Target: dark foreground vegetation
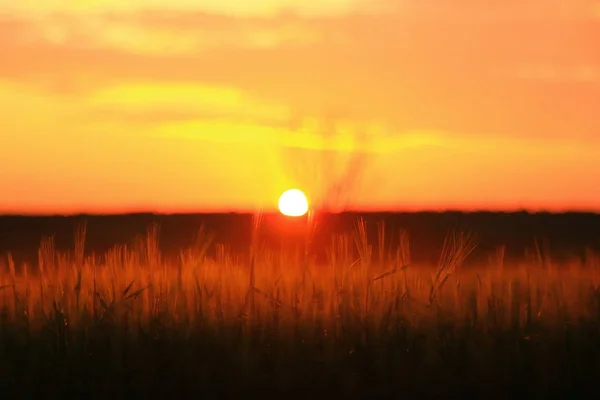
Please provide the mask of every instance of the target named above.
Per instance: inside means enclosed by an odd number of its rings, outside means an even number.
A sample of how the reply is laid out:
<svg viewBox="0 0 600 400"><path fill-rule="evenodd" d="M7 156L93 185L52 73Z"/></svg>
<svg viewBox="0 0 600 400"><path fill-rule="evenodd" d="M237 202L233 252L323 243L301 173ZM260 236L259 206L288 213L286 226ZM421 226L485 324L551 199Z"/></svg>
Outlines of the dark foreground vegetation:
<svg viewBox="0 0 600 400"><path fill-rule="evenodd" d="M74 248L68 253L57 251L50 237L42 241L35 265L16 265L9 253L0 274L0 392L3 398L228 398L285 396L289 398L374 398L435 396L439 398L595 398L600 369L600 258L591 252L570 261L555 262L545 248L535 248L520 262L506 263L502 246L489 255L488 261L475 268L461 267L477 244L474 235L450 234L441 249L437 265L411 264L408 233L400 232L397 246L387 247L385 235L370 239L364 222L359 222L351 233L330 237L326 262L319 263L300 250L273 251L262 246L257 228L251 250L239 256L214 243L206 232L201 230L194 245L181 251L177 261L165 261L157 247L158 231L154 228L129 246L116 246L101 256L85 254L85 225L77 228ZM206 254L211 246L215 256Z"/></svg>

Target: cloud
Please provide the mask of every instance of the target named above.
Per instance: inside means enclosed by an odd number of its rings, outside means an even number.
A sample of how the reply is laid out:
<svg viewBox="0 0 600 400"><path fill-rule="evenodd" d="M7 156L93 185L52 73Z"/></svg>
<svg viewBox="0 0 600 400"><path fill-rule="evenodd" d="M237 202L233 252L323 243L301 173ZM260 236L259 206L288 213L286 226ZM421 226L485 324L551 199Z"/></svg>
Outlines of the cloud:
<svg viewBox="0 0 600 400"><path fill-rule="evenodd" d="M286 11L291 11L308 16L337 14L353 10L359 2L355 0L329 0L325 2L320 0L257 0L241 2L237 0L175 0L166 4L163 0L131 0L127 1L111 0L22 0L18 2L7 0L2 0L1 5L2 9L11 12L24 12L40 14L57 13L70 13L78 15L86 15L111 12L135 12L155 9L162 10L167 9L182 12L201 11L231 15L256 16L271 16Z"/></svg>
<svg viewBox="0 0 600 400"><path fill-rule="evenodd" d="M183 54L191 54L224 48L267 48L290 44L305 44L314 42L319 39L312 30L295 17L273 19L224 16L201 12L185 13L143 11L138 13L88 15L84 16L75 16L67 14L55 15L41 19L33 27L40 41L57 45L73 45L89 49L104 48L118 49L130 53L165 56Z"/></svg>
<svg viewBox="0 0 600 400"><path fill-rule="evenodd" d="M211 113L216 116L221 115L225 117L247 119L284 121L289 119L289 112L284 105L274 103L270 104L251 97L234 87L224 85L176 84L134 83L106 87L91 94L88 99L88 106L93 109L103 109L108 108L125 110L129 112L143 111L150 115L156 112L183 112L187 111L191 114L195 111L199 113Z"/></svg>
<svg viewBox="0 0 600 400"><path fill-rule="evenodd" d="M130 10L81 15L74 12L36 17L5 17L0 24L0 30L19 26L18 34L11 39L4 38L3 47L10 56L0 66L0 75L7 79L38 87L42 92L85 99L107 89L127 85L138 88L150 81L154 86L149 90L158 95L164 87L230 87L248 95L251 101L274 104L296 114L317 118L326 114L351 115L356 124L381 123L392 133L419 131L436 131L478 134L489 132L517 137L523 135L552 138L574 135L584 138L595 135L595 112L590 101L599 94L593 82L600 60L592 39L600 33L598 22L557 17L546 21L518 18L508 19L511 10L526 10L513 1L500 8L506 18L480 23L476 21L467 22L445 2L440 3L442 18L428 22L421 17L431 11L427 4L410 2L414 10L386 15L366 13L320 16L282 15L244 16L198 12ZM545 65L563 79L560 87L527 67ZM154 104L151 115L186 114L183 110L165 110L166 105ZM130 104L119 108L133 118L142 112ZM467 10L468 1L463 0L456 10ZM541 2L528 2L530 9L538 9ZM200 105L194 111L207 114L215 113L214 109L199 111Z"/></svg>

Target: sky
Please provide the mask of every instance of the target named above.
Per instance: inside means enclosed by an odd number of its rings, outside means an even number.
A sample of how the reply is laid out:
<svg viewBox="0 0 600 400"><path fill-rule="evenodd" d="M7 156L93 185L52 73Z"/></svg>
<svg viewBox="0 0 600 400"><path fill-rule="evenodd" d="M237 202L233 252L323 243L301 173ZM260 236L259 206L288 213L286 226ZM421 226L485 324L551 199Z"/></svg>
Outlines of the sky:
<svg viewBox="0 0 600 400"><path fill-rule="evenodd" d="M280 193L294 186L304 190L316 208L377 210L600 210L600 47L600 0L573 0L235 0L0 0L0 213L109 213L132 212L243 211L275 207Z"/></svg>

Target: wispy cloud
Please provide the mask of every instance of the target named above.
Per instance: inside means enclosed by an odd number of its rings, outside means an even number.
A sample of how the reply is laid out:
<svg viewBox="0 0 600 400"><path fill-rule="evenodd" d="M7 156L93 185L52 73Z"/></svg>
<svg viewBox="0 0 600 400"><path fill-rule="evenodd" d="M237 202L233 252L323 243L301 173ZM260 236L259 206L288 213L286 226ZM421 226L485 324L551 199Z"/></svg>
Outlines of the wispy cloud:
<svg viewBox="0 0 600 400"><path fill-rule="evenodd" d="M219 1L205 0L177 0L167 3L162 0L130 0L125 2L117 0L24 0L17 2L1 0L0 7L8 12L42 15L57 13L69 13L80 16L91 15L101 13L117 13L136 12L150 10L174 10L182 13L199 10L206 12L237 16L248 16L257 17L272 16L291 11L306 16L339 14L354 10L363 1L357 0L329 0L325 2L318 0L260 0L241 2L234 0L223 0Z"/></svg>

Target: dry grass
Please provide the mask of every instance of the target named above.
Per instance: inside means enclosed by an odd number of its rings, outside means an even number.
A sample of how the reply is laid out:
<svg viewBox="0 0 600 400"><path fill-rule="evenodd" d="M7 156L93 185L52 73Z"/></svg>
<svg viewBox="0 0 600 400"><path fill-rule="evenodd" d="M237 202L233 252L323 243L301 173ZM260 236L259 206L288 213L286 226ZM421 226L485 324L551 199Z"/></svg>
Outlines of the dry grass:
<svg viewBox="0 0 600 400"><path fill-rule="evenodd" d="M327 265L317 265L299 254L279 254L260 247L258 240L251 246L250 259L226 253L224 245L219 245L216 257L205 257L212 238L206 231L200 230L195 246L180 252L179 263L173 264L163 261L158 246L159 227L151 225L145 238L132 247L116 246L101 257L84 257L85 226L77 228L73 254L62 254L54 249L52 237L41 240L38 268L14 265L11 255L7 255L7 269L0 272L0 306L15 318L18 311L25 311L33 322L45 318L55 302L75 322L82 313L95 311L102 315L107 313L102 304L116 304L128 298L128 311L137 317L129 323L144 323L153 319L158 310L169 313L175 321L198 318L200 313L211 324L217 317L231 323L241 315L269 319L276 313L281 317L289 313L302 316L301 322L312 323L309 316L318 314L325 320L334 321L340 312L350 317L371 315L375 318L401 312L397 304L411 305L421 312L402 314L403 318L415 318L414 322L426 320L434 309L442 309L462 319L474 314L491 312L490 299L494 299L498 321L523 321L523 312L509 306L515 299L532 301L519 308L531 308L539 321L554 318L559 310L575 318L594 312L585 298L585 293L600 284L600 267L594 257L585 264L574 262L548 268L548 261L530 262L509 266L503 264L503 247L482 268L460 271L461 264L476 247L475 236L461 233L451 233L444 243L437 266L411 265L407 233L402 232L399 248L385 253L383 234L379 233L378 258L373 260L373 247L367 239L365 221L358 221L355 233L332 238ZM258 293L255 315L249 315L246 296L250 292Z"/></svg>
<svg viewBox="0 0 600 400"><path fill-rule="evenodd" d="M322 368L340 368L352 357L368 357L364 368L392 373L394 362L409 367L413 362L406 353L423 332L433 341L420 353L424 360L440 360L439 346L449 337L471 348L470 354L477 359L479 342L502 332L511 332L517 340L531 341L545 332L562 332L566 325L577 323L598 324L600 316L600 267L597 257L587 257L587 261L553 265L551 258L541 257L515 265L504 265L504 247L491 256L489 264L476 269L462 270L460 265L476 246L475 236L461 233L449 235L441 251L438 265L411 265L408 234L401 231L399 248L386 248L384 226L380 227L375 246L368 236L365 221L358 221L354 233L331 238L327 264L318 265L304 254L285 254L273 252L261 246L257 218L249 257L231 254L220 244L214 257L206 256L213 237L201 229L194 246L181 252L177 264L164 261L158 248L159 226L151 226L147 235L132 247L118 246L102 256L84 256L86 226L77 226L73 251L67 255L56 251L51 238L41 241L38 266L16 266L9 253L6 270L0 271L0 308L2 312L2 336L14 341L51 333L52 353L74 358L95 341L90 331L100 332L106 325L118 330L120 347L127 341L141 340L150 333L169 336L169 345L208 335L223 346L236 346L236 359L247 378L253 375L257 359L277 347L279 353L271 357L278 362L291 362L290 357L305 366L318 361ZM356 370L343 378L336 378L342 392L357 390ZM110 368L123 364L123 349L112 344ZM279 377L275 381L283 387L295 378L272 368L260 367ZM398 361L387 361L386 352L398 352L396 341L405 347ZM408 374L403 381L403 391L414 384ZM292 350L298 343L311 345L310 350ZM483 339L476 332L489 332ZM432 371L431 364L419 368ZM395 378L387 376L385 383Z"/></svg>

